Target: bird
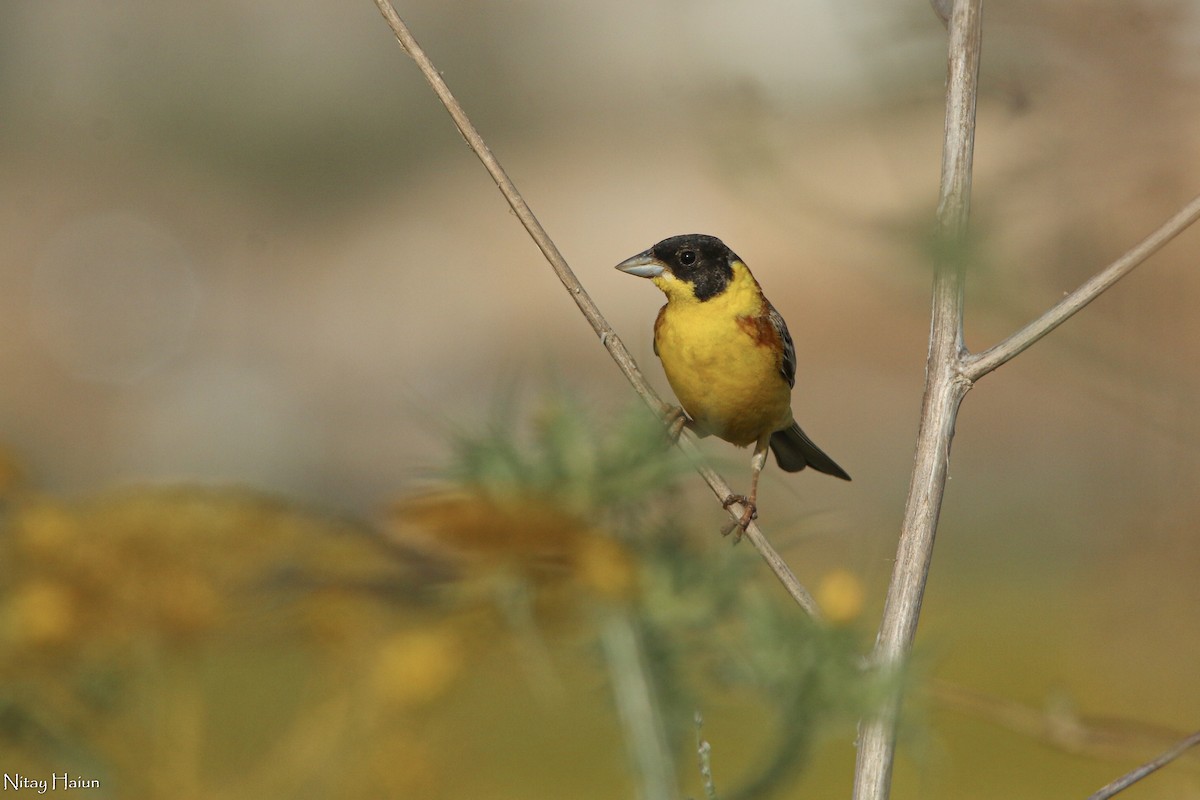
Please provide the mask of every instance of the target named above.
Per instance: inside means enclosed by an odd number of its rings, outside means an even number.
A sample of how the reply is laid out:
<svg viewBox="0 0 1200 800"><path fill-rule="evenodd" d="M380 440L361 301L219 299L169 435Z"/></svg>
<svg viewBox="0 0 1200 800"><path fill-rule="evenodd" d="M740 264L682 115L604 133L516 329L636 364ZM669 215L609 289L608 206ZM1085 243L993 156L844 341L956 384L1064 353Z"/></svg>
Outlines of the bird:
<svg viewBox="0 0 1200 800"><path fill-rule="evenodd" d="M700 233L669 237L616 265L617 270L651 280L668 298L654 324L654 351L682 408L673 432L677 434L686 426L701 437L712 435L740 447L754 445L749 495L732 494L723 499L723 508L739 503L744 509L738 521L724 532L738 528L738 539L757 515L758 482L770 448L783 471L796 472L809 468L848 481L851 476L807 436L794 419L790 401L796 373L796 349L783 317L767 299L746 263L718 238Z"/></svg>

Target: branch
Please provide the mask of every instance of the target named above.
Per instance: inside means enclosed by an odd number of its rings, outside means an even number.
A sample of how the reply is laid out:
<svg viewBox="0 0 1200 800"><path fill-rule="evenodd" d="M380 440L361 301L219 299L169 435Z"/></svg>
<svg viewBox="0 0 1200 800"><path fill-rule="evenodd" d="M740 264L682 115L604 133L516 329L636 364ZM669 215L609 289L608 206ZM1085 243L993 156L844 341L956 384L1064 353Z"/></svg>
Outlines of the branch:
<svg viewBox="0 0 1200 800"><path fill-rule="evenodd" d="M1088 800L1106 800L1121 792L1182 755L1191 748L1200 745L1200 731L1197 731L1157 758L1143 765L1110 783L1088 797Z"/></svg>
<svg viewBox="0 0 1200 800"><path fill-rule="evenodd" d="M661 399L648 383L628 350L604 317L466 114L435 66L422 49L388 0L374 0L402 48L411 57L449 113L460 133L487 170L513 211L542 253L619 368L642 399L658 414L666 416L673 408ZM752 522L744 533L795 601L813 618L820 620L818 605L764 536L757 523ZM721 476L705 464L693 434L684 430L677 442L716 495L722 501L733 493ZM745 509L737 503L729 505L728 512L733 520L740 519Z"/></svg>
<svg viewBox="0 0 1200 800"><path fill-rule="evenodd" d="M962 243L969 215L976 98L982 38L982 0L955 0L950 20L948 79L942 169L937 222L941 241L935 266L932 321L920 426L904 519L880 628L871 660L876 669L898 670L911 650L923 599L946 480L950 450L958 408L970 385L960 374L962 355L963 294ZM896 723L901 698L897 692L871 717L861 722L853 797L857 800L885 800L889 796L896 741Z"/></svg>
<svg viewBox="0 0 1200 800"><path fill-rule="evenodd" d="M1130 759L1159 751L1179 741L1184 735L1182 731L1128 719L1082 715L1060 703L1049 703L1039 708L992 695L945 681L935 680L922 688L928 698L939 707L975 718L1071 754L1106 760Z"/></svg>
<svg viewBox="0 0 1200 800"><path fill-rule="evenodd" d="M1063 323L1160 249L1200 217L1200 195L1192 200L1155 231L1036 319L988 350L967 357L964 361L963 376L973 382L1006 363Z"/></svg>

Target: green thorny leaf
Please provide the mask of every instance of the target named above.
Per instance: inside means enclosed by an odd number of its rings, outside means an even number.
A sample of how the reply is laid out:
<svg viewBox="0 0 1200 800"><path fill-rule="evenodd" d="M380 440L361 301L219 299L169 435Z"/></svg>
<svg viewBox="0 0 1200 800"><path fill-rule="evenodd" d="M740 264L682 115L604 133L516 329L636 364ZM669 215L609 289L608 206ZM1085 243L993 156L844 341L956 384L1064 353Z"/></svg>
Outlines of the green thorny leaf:
<svg viewBox="0 0 1200 800"><path fill-rule="evenodd" d="M479 489L492 498L519 496L540 497L567 512L586 517L641 503L673 487L679 477L690 469L685 459L668 443L661 421L640 403L614 414L601 414L561 389L544 393L541 404L525 426L517 422L512 403L500 403L485 434L477 436L459 435L454 444L455 456L447 475L456 482Z"/></svg>

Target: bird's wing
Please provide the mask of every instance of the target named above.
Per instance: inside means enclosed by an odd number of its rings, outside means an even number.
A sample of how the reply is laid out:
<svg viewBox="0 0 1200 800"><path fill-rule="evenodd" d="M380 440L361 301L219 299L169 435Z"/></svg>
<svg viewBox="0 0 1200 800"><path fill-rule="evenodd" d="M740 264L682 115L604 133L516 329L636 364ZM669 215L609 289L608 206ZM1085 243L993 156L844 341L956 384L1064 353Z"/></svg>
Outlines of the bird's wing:
<svg viewBox="0 0 1200 800"><path fill-rule="evenodd" d="M784 352L782 361L779 369L791 388L795 386L796 358L794 344L784 320L777 310L767 301L769 319L774 329L778 333L782 343Z"/></svg>

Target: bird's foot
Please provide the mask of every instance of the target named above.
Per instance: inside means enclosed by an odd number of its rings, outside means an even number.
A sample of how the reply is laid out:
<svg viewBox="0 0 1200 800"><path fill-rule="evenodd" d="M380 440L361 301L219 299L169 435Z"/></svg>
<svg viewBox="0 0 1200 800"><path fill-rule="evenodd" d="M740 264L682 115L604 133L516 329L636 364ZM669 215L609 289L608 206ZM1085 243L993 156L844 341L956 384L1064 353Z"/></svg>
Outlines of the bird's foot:
<svg viewBox="0 0 1200 800"><path fill-rule="evenodd" d="M731 494L722 501L722 507L726 509L738 503L744 507L743 513L739 519L728 524L722 531L722 536L727 536L731 533L735 533L734 543L739 543L750 523L758 517L756 504L753 499L743 495Z"/></svg>
<svg viewBox="0 0 1200 800"><path fill-rule="evenodd" d="M685 411L679 406L674 406L664 415L664 422L667 427L668 441L672 445L677 443L681 435L684 428L688 427L690 421Z"/></svg>

